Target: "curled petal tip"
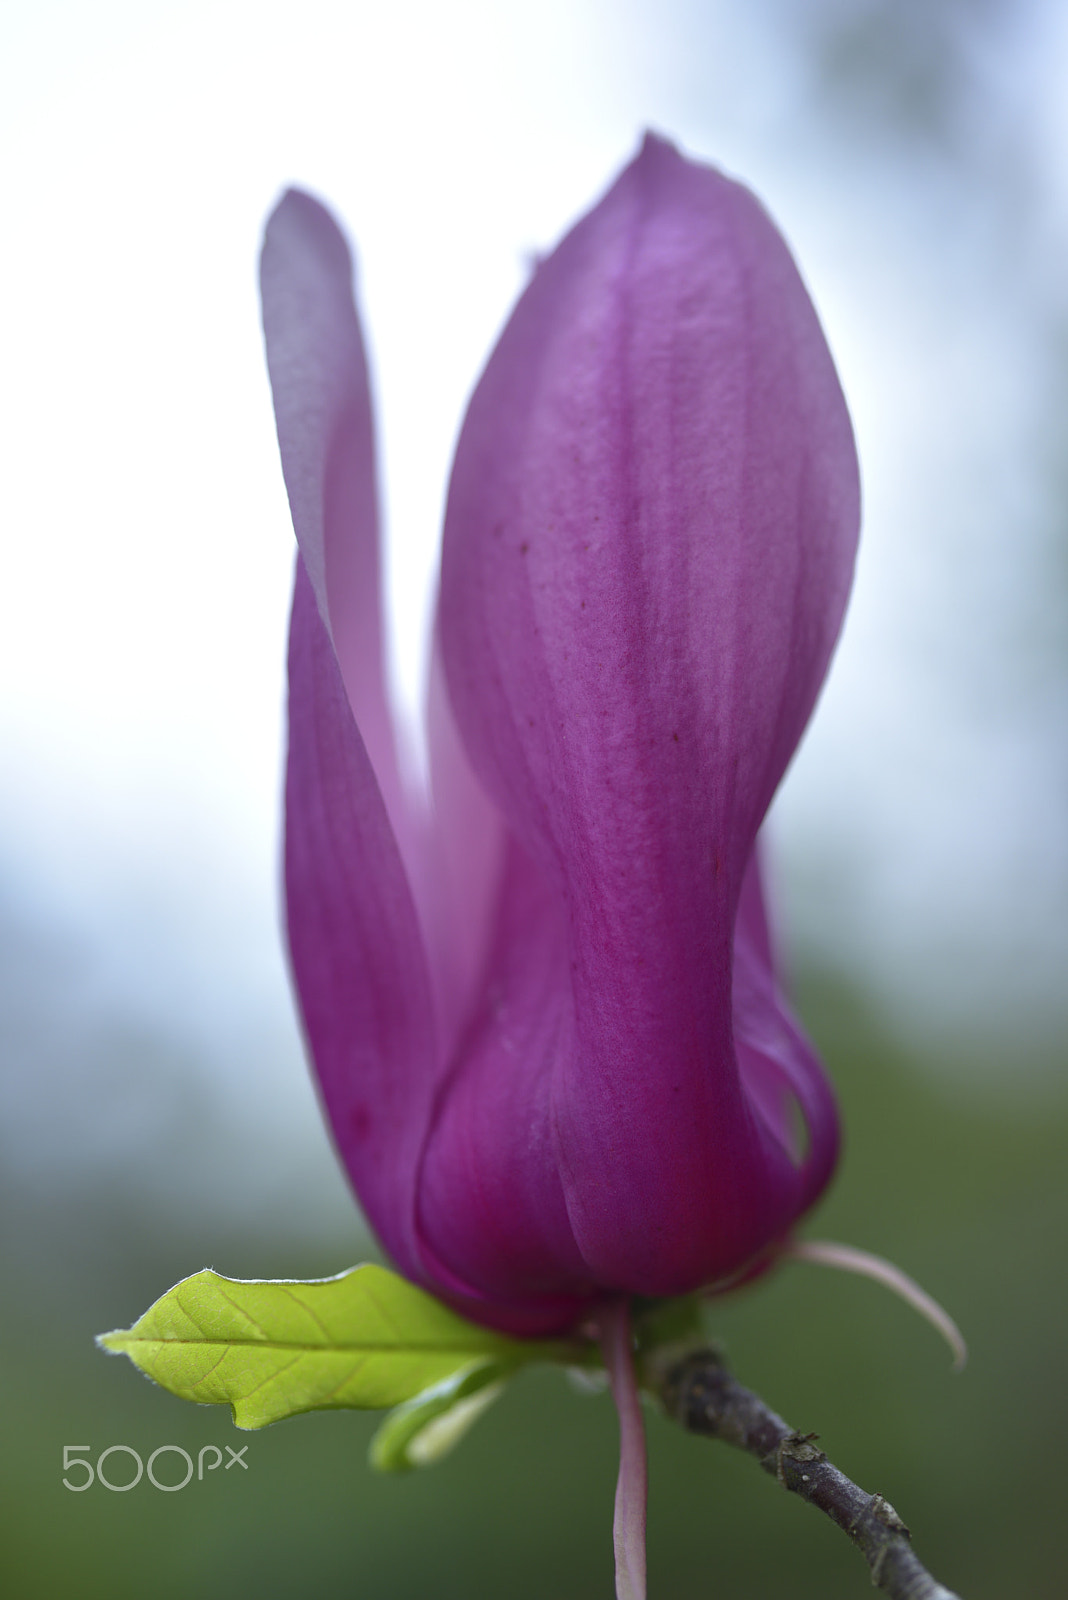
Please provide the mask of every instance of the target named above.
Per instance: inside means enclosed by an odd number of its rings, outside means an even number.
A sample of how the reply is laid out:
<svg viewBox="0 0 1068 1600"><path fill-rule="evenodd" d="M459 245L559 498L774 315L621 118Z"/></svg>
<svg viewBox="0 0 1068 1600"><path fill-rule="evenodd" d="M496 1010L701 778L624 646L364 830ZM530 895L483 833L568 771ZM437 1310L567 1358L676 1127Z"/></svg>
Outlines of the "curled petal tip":
<svg viewBox="0 0 1068 1600"><path fill-rule="evenodd" d="M639 158L653 159L659 155L669 155L678 158L679 154L677 147L670 139L652 129L646 129L643 134L642 141L639 151Z"/></svg>
<svg viewBox="0 0 1068 1600"><path fill-rule="evenodd" d="M941 1305L897 1266L883 1258L857 1248L831 1241L804 1241L791 1241L781 1252L781 1257L818 1263L866 1277L885 1286L917 1311L943 1336L953 1355L953 1370L960 1373L965 1367L968 1357L967 1345L957 1325Z"/></svg>

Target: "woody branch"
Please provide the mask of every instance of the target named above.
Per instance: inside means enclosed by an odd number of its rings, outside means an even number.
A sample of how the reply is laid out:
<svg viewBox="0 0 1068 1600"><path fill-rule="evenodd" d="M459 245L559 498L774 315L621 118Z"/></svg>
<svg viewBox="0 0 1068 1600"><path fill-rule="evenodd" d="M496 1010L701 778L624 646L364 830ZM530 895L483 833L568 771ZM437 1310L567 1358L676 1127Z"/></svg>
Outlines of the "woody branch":
<svg viewBox="0 0 1068 1600"><path fill-rule="evenodd" d="M827 1515L860 1549L870 1568L873 1584L895 1600L959 1600L926 1570L911 1547L909 1530L891 1505L879 1494L869 1495L832 1464L814 1442L818 1435L797 1433L757 1395L737 1382L715 1349L703 1349L647 1374L668 1413L689 1431L720 1439L748 1452L781 1485Z"/></svg>

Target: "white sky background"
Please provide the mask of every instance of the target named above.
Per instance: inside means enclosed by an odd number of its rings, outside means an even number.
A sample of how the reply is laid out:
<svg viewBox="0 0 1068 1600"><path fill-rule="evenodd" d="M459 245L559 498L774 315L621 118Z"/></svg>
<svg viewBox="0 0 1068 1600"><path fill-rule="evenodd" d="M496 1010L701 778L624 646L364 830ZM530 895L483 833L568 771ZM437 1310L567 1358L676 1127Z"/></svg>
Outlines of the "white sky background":
<svg viewBox="0 0 1068 1600"><path fill-rule="evenodd" d="M1010 1045L1022 1028L1056 1017L1068 943L1065 678L1068 298L1068 13L1057 4L973 5L983 27L949 58L947 95L924 79L931 52L923 3L546 0L527 6L471 0L419 4L4 0L0 15L0 434L4 549L0 601L0 894L12 926L62 931L75 955L35 980L74 1035L92 1007L116 1004L184 1038L216 1099L289 1131L315 1124L299 1067L278 938L277 873L284 644L292 547L260 341L254 273L261 225L279 189L294 181L327 199L355 242L376 393L401 692L413 704L448 462L465 398L524 278L527 254L550 246L630 156L647 124L747 180L790 238L828 330L857 425L866 491L866 533L854 606L831 683L779 809L779 846L790 924L870 984L913 1034L960 1024ZM99 1094L69 1054L57 1077L7 1091L35 1162L92 1124ZM926 5L952 35L962 4ZM109 1113L108 1149L137 1136Z"/></svg>

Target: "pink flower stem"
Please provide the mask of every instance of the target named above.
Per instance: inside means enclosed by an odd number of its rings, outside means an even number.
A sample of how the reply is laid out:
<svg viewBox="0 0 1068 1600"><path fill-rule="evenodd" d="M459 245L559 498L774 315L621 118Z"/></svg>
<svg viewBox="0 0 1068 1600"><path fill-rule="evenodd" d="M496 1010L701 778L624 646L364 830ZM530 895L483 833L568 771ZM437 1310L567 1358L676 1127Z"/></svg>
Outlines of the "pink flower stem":
<svg viewBox="0 0 1068 1600"><path fill-rule="evenodd" d="M615 1499L614 1540L617 1600L646 1600L646 1546L647 1464L644 1426L634 1364L629 1303L625 1298L609 1303L599 1315L600 1341L620 1424L620 1465Z"/></svg>

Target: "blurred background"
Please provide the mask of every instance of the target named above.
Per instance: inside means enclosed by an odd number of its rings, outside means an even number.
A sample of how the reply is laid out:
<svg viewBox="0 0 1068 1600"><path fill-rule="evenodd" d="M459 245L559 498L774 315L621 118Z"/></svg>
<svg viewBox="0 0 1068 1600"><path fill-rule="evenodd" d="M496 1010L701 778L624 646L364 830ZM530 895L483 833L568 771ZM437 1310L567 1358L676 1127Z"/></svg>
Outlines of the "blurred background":
<svg viewBox="0 0 1068 1600"><path fill-rule="evenodd" d="M0 1568L12 1596L420 1596L610 1596L615 1422L605 1398L578 1400L552 1372L519 1382L448 1464L407 1480L376 1480L364 1464L369 1418L315 1415L239 1437L221 1412L184 1406L92 1348L93 1333L129 1323L175 1280L207 1264L236 1277L328 1275L369 1252L319 1120L290 1007L277 922L284 637L293 552L260 341L254 271L262 222L281 187L296 182L328 199L354 239L378 405L399 703L415 714L447 464L466 397L529 265L605 187L649 125L752 185L790 239L827 329L858 430L867 512L855 598L828 689L772 817L780 906L801 1011L840 1085L848 1141L839 1180L808 1230L888 1254L948 1305L973 1346L968 1373L954 1378L934 1335L874 1286L798 1265L721 1307L715 1321L737 1371L864 1485L894 1501L938 1577L967 1597L1061 1595L1068 1034L1068 699L1068 8L1050 0L452 0L449 5L212 0L7 0L0 13L0 434L5 514L0 619L0 1190L3 1199L2 1494L11 1518ZM867 1572L841 1535L775 1489L750 1462L651 1417L651 1592L681 1600L860 1596ZM249 1443L248 1470L215 1474L177 1494L63 1489L63 1445L200 1446Z"/></svg>

